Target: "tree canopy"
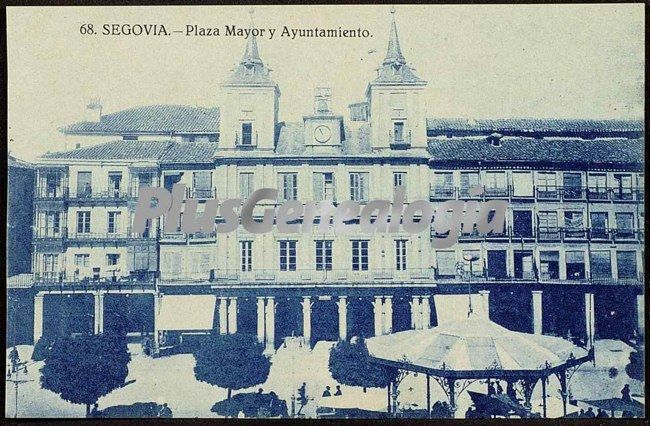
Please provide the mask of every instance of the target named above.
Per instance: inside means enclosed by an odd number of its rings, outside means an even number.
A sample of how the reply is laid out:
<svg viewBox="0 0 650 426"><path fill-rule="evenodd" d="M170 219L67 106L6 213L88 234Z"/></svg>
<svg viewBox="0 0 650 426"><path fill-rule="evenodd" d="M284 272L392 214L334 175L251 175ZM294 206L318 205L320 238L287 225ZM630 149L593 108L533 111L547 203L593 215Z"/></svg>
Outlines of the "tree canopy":
<svg viewBox="0 0 650 426"><path fill-rule="evenodd" d="M347 341L341 341L330 350L329 369L334 379L340 383L351 386L374 387L385 387L396 378L396 370L389 367L370 362L369 355L365 342L362 338L358 338L354 344Z"/></svg>
<svg viewBox="0 0 650 426"><path fill-rule="evenodd" d="M256 336L244 334L211 334L204 339L194 353L196 364L194 370L196 379L213 385L228 389L228 397L230 398L232 390L242 389L266 382L270 369L270 359L264 355L264 345L258 342Z"/></svg>
<svg viewBox="0 0 650 426"><path fill-rule="evenodd" d="M99 398L122 386L128 374L128 365L130 358L125 340L120 336L109 334L67 336L61 337L55 341L45 360L41 373L41 386L58 394L65 400L77 404L86 404L87 415L90 410L90 405L96 403Z"/></svg>

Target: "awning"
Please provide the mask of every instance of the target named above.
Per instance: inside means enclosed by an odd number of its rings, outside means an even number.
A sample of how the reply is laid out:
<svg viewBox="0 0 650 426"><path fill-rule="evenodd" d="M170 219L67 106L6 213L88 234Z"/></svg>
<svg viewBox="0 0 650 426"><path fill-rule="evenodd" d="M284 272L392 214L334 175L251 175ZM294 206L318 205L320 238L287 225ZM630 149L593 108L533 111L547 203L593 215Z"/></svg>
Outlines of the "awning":
<svg viewBox="0 0 650 426"><path fill-rule="evenodd" d="M462 321L467 320L468 316L469 297L466 295L434 295L434 301L438 325L450 322ZM473 313L482 318L487 318L486 306L484 296L480 294L471 294L472 309Z"/></svg>
<svg viewBox="0 0 650 426"><path fill-rule="evenodd" d="M156 314L156 329L161 330L211 330L213 327L213 323L216 301L216 296L212 295L166 295L158 300L158 308Z"/></svg>

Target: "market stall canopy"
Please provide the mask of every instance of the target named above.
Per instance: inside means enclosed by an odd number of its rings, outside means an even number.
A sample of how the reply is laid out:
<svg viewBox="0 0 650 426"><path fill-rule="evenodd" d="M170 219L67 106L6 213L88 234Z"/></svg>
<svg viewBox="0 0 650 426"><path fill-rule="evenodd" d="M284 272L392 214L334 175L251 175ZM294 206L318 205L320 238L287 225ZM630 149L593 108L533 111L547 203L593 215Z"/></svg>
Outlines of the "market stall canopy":
<svg viewBox="0 0 650 426"><path fill-rule="evenodd" d="M644 416L645 411L644 404L635 400L626 401L621 398L608 398L610 399L592 400L583 400L582 402L597 408L612 412L620 412L627 411L632 413L636 416Z"/></svg>
<svg viewBox="0 0 650 426"><path fill-rule="evenodd" d="M487 319L474 314L465 320L446 323L434 328L422 330L411 330L370 338L366 342L371 358L402 368L445 376L451 376L453 371L457 377L499 377L507 375L512 376L529 372L538 373L546 369L550 371L583 362L589 357L587 351L562 338L511 331Z"/></svg>

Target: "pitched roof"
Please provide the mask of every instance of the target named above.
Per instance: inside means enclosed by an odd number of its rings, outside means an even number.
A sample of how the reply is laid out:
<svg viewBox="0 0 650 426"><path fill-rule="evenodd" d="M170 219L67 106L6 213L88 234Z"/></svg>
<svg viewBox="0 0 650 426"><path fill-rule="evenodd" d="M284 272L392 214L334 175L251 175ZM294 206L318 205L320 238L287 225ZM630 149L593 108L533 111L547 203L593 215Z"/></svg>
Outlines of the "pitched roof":
<svg viewBox="0 0 650 426"><path fill-rule="evenodd" d="M545 119L523 118L497 119L476 119L478 120L455 118L427 118L427 128L430 135L454 133L489 134L493 132L526 134L531 133L578 134L601 133L644 132L644 123L639 120L601 120L579 119Z"/></svg>
<svg viewBox="0 0 650 426"><path fill-rule="evenodd" d="M100 122L92 122L84 121L72 124L61 128L60 131L66 134L101 133L112 134L135 133L155 133L159 134L176 133L217 133L219 129L219 123L220 113L219 108L209 108L178 105L152 105L132 108L101 116Z"/></svg>
<svg viewBox="0 0 650 426"><path fill-rule="evenodd" d="M425 81L415 75L412 68L407 65L406 60L401 51L394 14L394 10L391 10L393 16L390 29L389 40L386 56L383 61L382 65L379 69L377 78L370 84L389 84L412 83L425 83Z"/></svg>
<svg viewBox="0 0 650 426"><path fill-rule="evenodd" d="M161 156L159 160L162 163L208 163L212 161L218 149L218 145L214 143L173 142Z"/></svg>
<svg viewBox="0 0 650 426"><path fill-rule="evenodd" d="M157 160L175 142L167 141L113 141L83 148L71 150L44 154L41 158L48 159L67 159L74 160L78 159L91 160Z"/></svg>
<svg viewBox="0 0 650 426"><path fill-rule="evenodd" d="M459 138L441 139L435 138L429 139L429 152L432 157L432 162L457 162L467 161L474 162L479 161L492 162L520 162L602 164L622 164L639 165L644 163L644 139L600 139L594 140L572 139L540 139L520 137L502 137L500 146L495 146L483 138Z"/></svg>
<svg viewBox="0 0 650 426"><path fill-rule="evenodd" d="M23 160L17 158L9 154L8 159L8 167L14 167L21 168L32 169L35 168L33 164Z"/></svg>

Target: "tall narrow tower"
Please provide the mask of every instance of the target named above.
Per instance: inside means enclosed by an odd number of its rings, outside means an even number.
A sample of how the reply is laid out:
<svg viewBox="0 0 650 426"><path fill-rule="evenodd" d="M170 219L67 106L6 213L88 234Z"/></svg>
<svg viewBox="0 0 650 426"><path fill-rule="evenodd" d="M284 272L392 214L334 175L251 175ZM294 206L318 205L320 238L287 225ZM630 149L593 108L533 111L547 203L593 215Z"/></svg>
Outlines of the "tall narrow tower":
<svg viewBox="0 0 650 426"><path fill-rule="evenodd" d="M222 105L220 113L220 148L226 150L253 150L272 151L274 147L275 130L278 118L278 111L280 91L278 85L269 78L269 70L260 58L256 37L252 35L248 39L243 57L228 80L221 85L222 97ZM251 9L251 28L254 28Z"/></svg>
<svg viewBox="0 0 650 426"><path fill-rule="evenodd" d="M370 114L370 119L373 150L390 150L427 149L426 122L426 109L424 97L424 92L427 82L416 76L403 55L400 46L395 18L395 10L391 9L392 19L386 56L378 70L378 77L369 84L366 93Z"/></svg>

